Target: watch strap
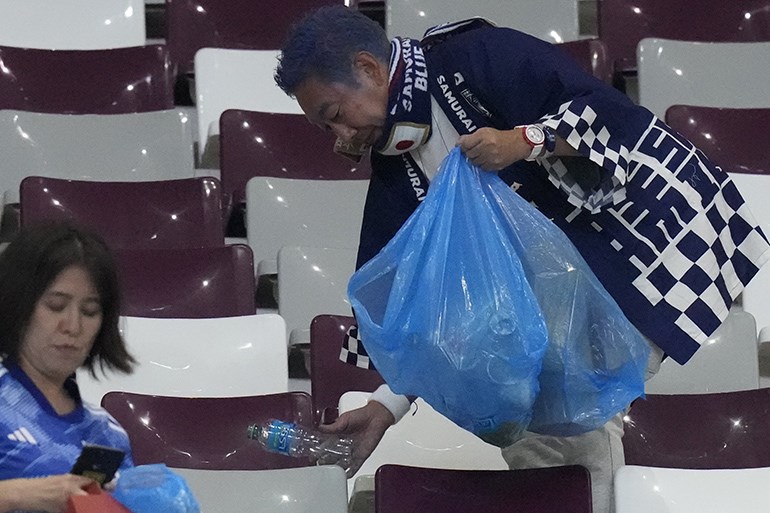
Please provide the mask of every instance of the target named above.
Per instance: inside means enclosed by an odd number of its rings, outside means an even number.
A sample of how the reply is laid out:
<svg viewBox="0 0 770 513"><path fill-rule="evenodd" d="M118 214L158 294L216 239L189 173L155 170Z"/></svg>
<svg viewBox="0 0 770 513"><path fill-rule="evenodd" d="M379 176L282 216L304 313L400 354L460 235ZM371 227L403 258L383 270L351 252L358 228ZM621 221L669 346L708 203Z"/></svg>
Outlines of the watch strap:
<svg viewBox="0 0 770 513"><path fill-rule="evenodd" d="M544 151L541 157L549 157L553 155L555 151L556 147L556 134L554 130L547 126L540 125L545 135Z"/></svg>
<svg viewBox="0 0 770 513"><path fill-rule="evenodd" d="M527 128L531 125L519 125L514 127L514 129L522 129L522 136L525 142L531 147L531 151L529 155L524 160L530 161L534 160L540 157L543 152L545 141L540 143L536 143L530 140L527 136Z"/></svg>

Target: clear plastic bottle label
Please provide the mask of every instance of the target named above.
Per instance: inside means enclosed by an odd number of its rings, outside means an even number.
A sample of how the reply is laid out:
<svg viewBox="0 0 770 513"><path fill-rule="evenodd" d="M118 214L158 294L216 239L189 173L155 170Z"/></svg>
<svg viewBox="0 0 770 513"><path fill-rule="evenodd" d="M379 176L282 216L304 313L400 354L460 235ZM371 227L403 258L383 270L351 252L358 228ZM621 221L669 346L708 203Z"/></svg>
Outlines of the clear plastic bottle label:
<svg viewBox="0 0 770 513"><path fill-rule="evenodd" d="M286 455L290 455L291 443L291 432L294 426L293 423L284 422L277 420L273 420L268 427L268 432L266 442L266 447L270 450Z"/></svg>

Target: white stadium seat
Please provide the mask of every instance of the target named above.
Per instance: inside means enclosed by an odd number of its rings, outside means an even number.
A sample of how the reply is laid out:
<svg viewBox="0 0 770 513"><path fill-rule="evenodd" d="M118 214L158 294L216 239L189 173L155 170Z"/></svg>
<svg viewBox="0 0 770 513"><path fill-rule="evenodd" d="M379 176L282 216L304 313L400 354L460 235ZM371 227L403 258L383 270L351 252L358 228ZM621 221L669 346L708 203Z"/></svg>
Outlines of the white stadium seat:
<svg viewBox="0 0 770 513"><path fill-rule="evenodd" d="M328 248L285 246L278 253L278 286L280 293L278 299L278 312L286 320L289 337L289 345L310 344L310 325L314 317L321 314L352 315L352 310L347 294L347 284L355 269L357 250L350 248Z"/></svg>
<svg viewBox="0 0 770 513"><path fill-rule="evenodd" d="M480 0L473 2L448 2L444 0L388 0L386 7L386 27L389 37L401 36L420 39L427 28L443 23L478 16L486 18L499 26L510 27L528 33L546 41L557 43L578 39L578 0L518 0L514 1Z"/></svg>
<svg viewBox="0 0 770 513"><path fill-rule="evenodd" d="M198 127L199 155L203 164L218 168L218 150L219 118L226 109L238 109L267 112L302 114L302 110L296 101L285 94L275 83L273 76L277 64L278 50L251 50L204 48L196 53L194 62L195 76L196 106L198 114Z"/></svg>
<svg viewBox="0 0 770 513"><path fill-rule="evenodd" d="M277 273L277 252L284 246L300 246L356 248L359 240L365 199L369 180L309 180L267 177L254 177L248 181L246 191L246 227L248 244L253 249L258 276Z"/></svg>
<svg viewBox="0 0 770 513"><path fill-rule="evenodd" d="M194 176L194 155L191 123L186 115L175 110L103 115L95 114L75 115L38 113L10 110L0 110L0 145L3 149L3 158L0 164L0 189L8 194L7 203L18 202L19 184L27 176L34 176L93 181L151 181L190 178Z"/></svg>
<svg viewBox="0 0 770 513"><path fill-rule="evenodd" d="M485 442L469 432L459 427L418 398L401 421L389 428L375 450L358 471L348 482L348 487L351 494L355 482L359 477L374 474L380 465L387 463L437 468L458 469L507 470L508 466L504 460L500 449ZM339 402L339 413L343 413L364 406L369 398L370 393L351 391L342 395Z"/></svg>
<svg viewBox="0 0 770 513"><path fill-rule="evenodd" d="M770 42L732 43L708 43L649 38L641 40L637 48L639 99L641 105L651 110L657 116L663 120L667 108L676 104L694 105L714 107L770 107Z"/></svg>
<svg viewBox="0 0 770 513"><path fill-rule="evenodd" d="M40 0L2 0L0 4L0 45L28 48L81 50L141 46L145 44L145 0L72 0L62 1Z"/></svg>
<svg viewBox="0 0 770 513"><path fill-rule="evenodd" d="M201 319L169 319L126 317L121 318L122 333L130 353L139 361L132 374L110 373L105 375L98 371L96 380L84 369L77 371L77 379L83 399L99 405L103 395L110 390L169 396L197 397L237 396L288 392L288 371L285 324L282 318L274 313L247 316Z"/></svg>
<svg viewBox="0 0 770 513"><path fill-rule="evenodd" d="M305 513L347 513L347 494L344 471L339 466L330 465L285 469L247 471L223 470L173 469L187 481L203 512L230 513L256 512Z"/></svg>
<svg viewBox="0 0 770 513"><path fill-rule="evenodd" d="M770 503L770 489L766 484L770 478L770 468L728 469L709 470L695 469L661 468L640 466L624 466L617 471L615 477L615 513L646 513L655 512L678 513L721 513L725 512L762 513L766 512Z"/></svg>

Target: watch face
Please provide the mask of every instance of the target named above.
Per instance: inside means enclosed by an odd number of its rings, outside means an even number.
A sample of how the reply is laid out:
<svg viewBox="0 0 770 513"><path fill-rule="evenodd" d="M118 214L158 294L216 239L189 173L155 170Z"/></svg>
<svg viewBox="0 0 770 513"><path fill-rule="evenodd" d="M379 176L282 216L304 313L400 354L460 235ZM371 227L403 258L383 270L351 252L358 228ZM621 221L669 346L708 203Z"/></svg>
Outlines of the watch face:
<svg viewBox="0 0 770 513"><path fill-rule="evenodd" d="M545 135L543 131L540 127L533 125L527 125L525 132L526 137L531 143L536 145L543 144L545 140Z"/></svg>

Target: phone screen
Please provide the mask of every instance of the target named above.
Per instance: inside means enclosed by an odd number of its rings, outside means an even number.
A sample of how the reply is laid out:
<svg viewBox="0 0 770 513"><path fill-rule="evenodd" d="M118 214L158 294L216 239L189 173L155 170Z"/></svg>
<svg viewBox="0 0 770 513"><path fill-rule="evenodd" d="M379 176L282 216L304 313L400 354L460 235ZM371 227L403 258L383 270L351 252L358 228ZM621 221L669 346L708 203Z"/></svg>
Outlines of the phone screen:
<svg viewBox="0 0 770 513"><path fill-rule="evenodd" d="M124 451L110 447L95 445L86 445L74 465L70 473L84 476L92 479L102 485L112 480L123 460L125 455Z"/></svg>

